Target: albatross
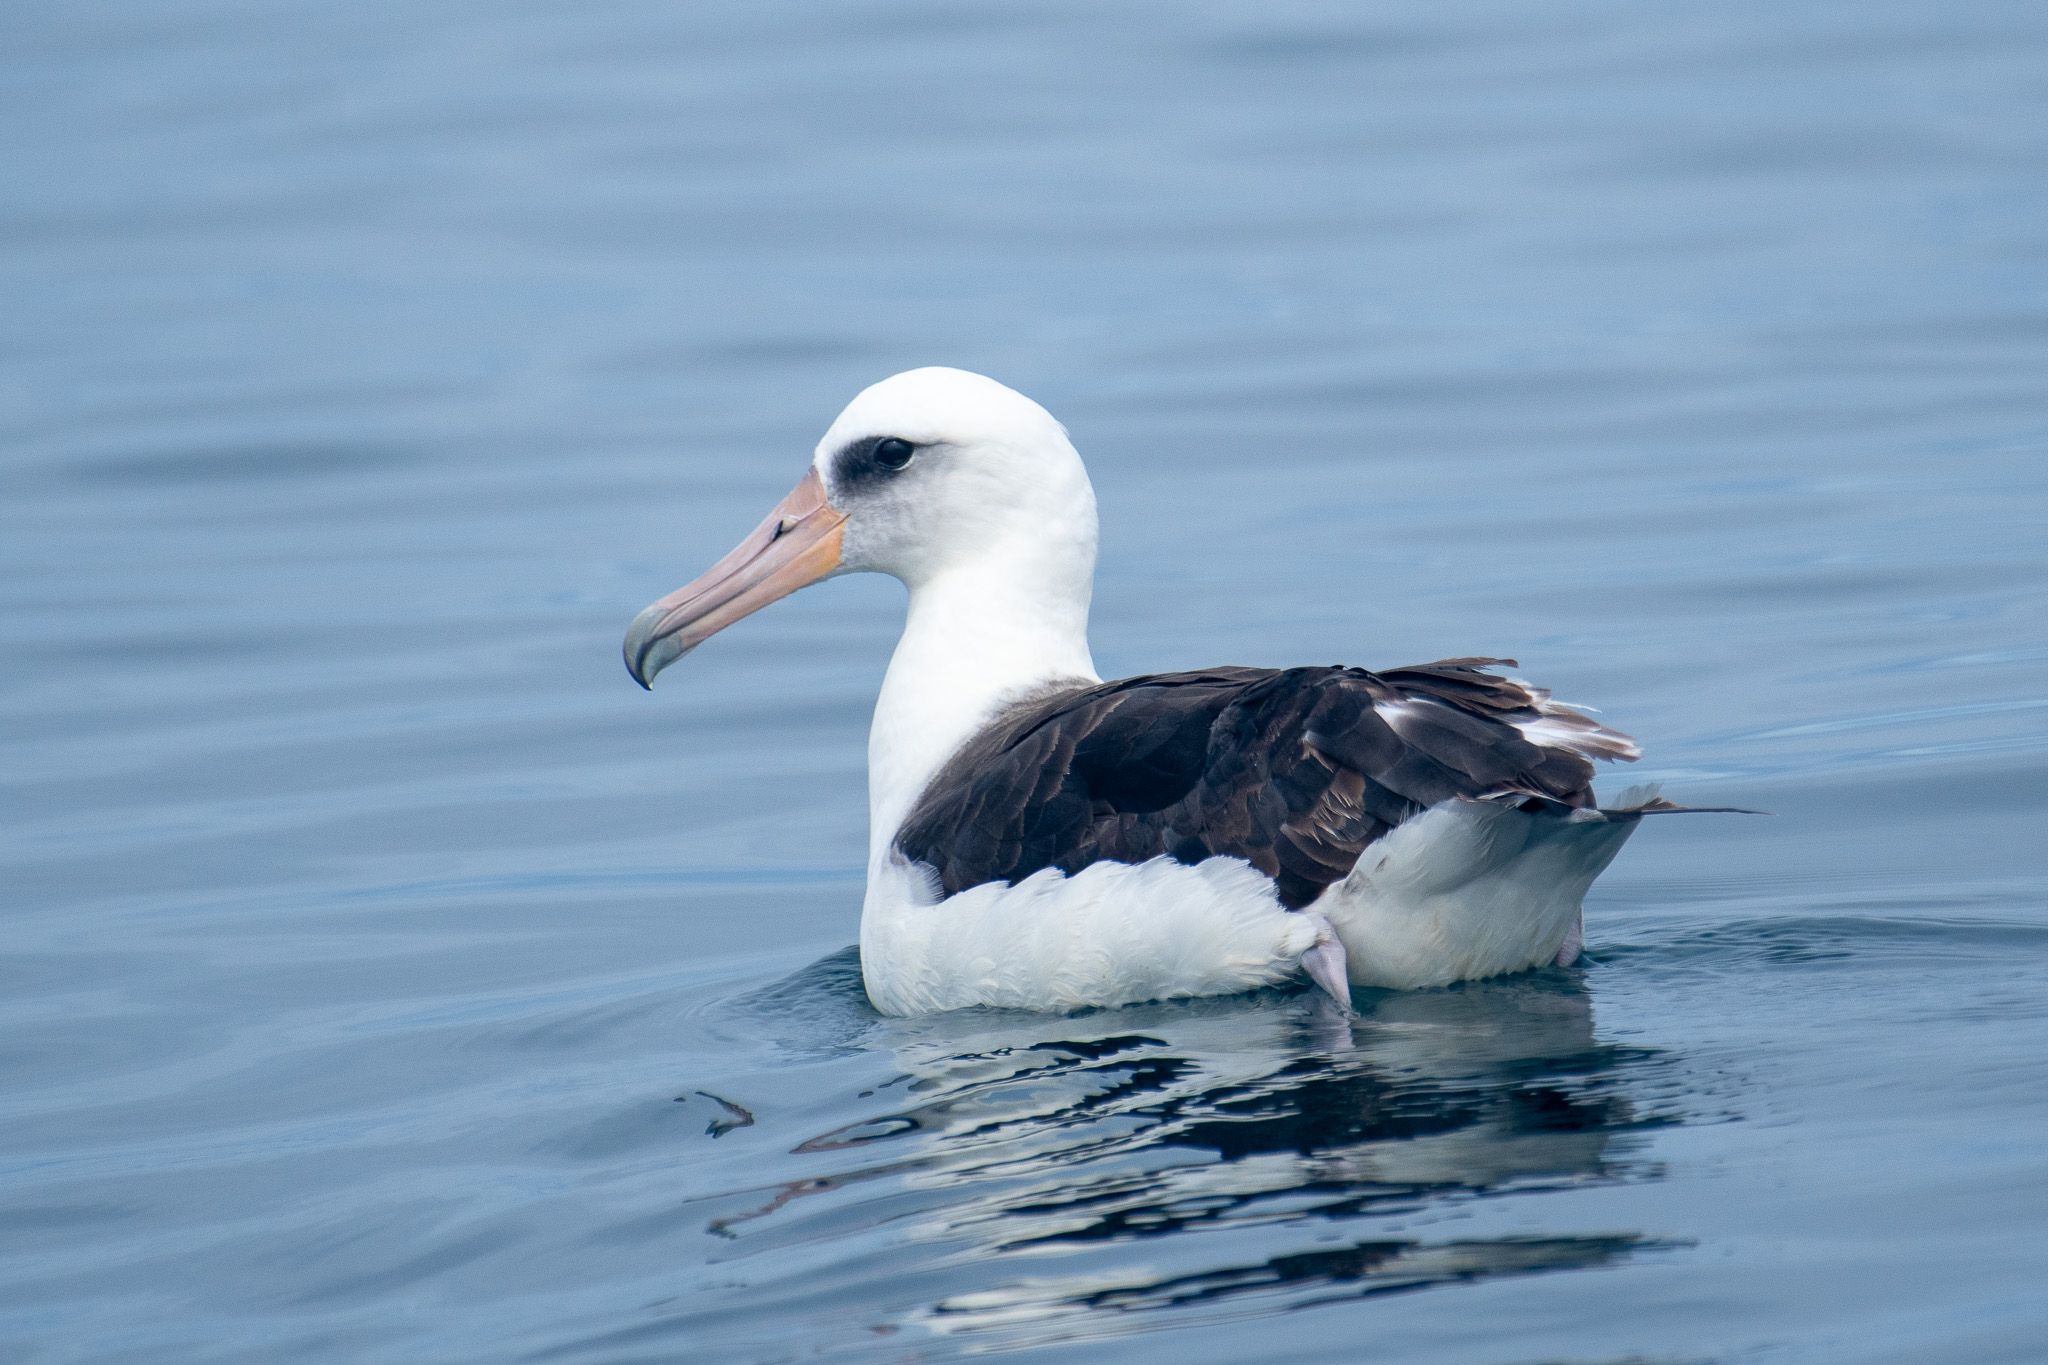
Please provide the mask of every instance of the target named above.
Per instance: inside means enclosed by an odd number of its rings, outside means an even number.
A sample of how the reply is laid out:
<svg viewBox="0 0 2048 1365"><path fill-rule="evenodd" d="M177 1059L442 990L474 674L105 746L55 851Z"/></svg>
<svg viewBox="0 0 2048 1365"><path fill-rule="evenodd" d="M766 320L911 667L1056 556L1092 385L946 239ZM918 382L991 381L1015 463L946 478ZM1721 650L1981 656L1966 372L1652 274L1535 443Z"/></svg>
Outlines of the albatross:
<svg viewBox="0 0 2048 1365"><path fill-rule="evenodd" d="M869 742L870 848L858 947L868 997L883 1014L908 1015L982 1006L1051 1011L1248 991L1306 977L1348 1008L1351 987L1424 988L1575 961L1582 950L1582 897L1646 814L1681 809L1645 790L1604 809L1593 798L1592 760L1636 760L1636 741L1501 670L1513 660L1461 657L1401 668L1229 666L1101 680L1093 664L1087 630L1099 535L1093 487L1066 429L1035 401L983 375L938 366L899 373L860 392L824 433L807 473L751 534L701 576L638 613L623 642L626 667L641 686L718 631L806 585L851 571L890 574L908 587L907 619L878 696Z"/></svg>

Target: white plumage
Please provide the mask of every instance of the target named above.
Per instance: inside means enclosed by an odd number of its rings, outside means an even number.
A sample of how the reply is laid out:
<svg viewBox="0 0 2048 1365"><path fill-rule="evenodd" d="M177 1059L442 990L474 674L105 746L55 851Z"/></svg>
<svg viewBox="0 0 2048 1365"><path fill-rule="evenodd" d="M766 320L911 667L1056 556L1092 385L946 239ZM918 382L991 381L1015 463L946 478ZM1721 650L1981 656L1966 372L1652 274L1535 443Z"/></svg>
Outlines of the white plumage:
<svg viewBox="0 0 2048 1365"><path fill-rule="evenodd" d="M1309 904L1284 905L1273 871L1227 853L1104 859L945 889L932 866L905 855L899 835L949 762L1019 701L1098 684L1086 636L1098 536L1092 487L1064 428L1035 403L985 377L933 368L898 375L859 394L817 445L811 473L753 536L709 574L644 611L627 636L627 664L642 682L714 631L811 580L861 569L892 574L910 590L905 628L882 685L869 742L871 849L860 936L863 973L875 1007L896 1015L982 1006L1061 1010L1248 990L1318 971L1326 986L1425 987L1532 967L1577 956L1582 895L1633 830L1638 813L1576 808L1515 784L1427 806L1364 845L1362 856ZM1528 705L1504 722L1451 713L1459 706L1416 693L1375 703L1396 736L1488 722L1526 768L1546 750L1583 757L1635 757L1634 743L1527 688ZM1361 808L1343 792L1302 838L1338 841ZM1000 836L1014 841L1037 827L1027 804ZM1114 800L1091 818L1115 821Z"/></svg>

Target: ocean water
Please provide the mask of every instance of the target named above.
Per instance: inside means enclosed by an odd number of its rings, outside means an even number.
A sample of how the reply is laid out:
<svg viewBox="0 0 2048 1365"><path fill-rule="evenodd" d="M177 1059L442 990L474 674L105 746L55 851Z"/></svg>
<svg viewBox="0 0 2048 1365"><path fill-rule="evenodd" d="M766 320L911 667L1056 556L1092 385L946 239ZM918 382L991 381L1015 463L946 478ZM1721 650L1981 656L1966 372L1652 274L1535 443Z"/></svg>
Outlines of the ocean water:
<svg viewBox="0 0 2048 1365"><path fill-rule="evenodd" d="M2048 1357L2048 14L2038 3L1395 4L401 3L14 5L0 54L0 1358L12 1362L936 1361L981 1354L1092 1361L2034 1361ZM1644 741L1647 758L1607 782L1773 812L1646 825L1588 901L1588 965L1436 992L1364 996L1348 1031L1293 992L1090 1013L877 1018L852 960L865 844L864 725L902 609L888 581L836 580L744 623L640 693L616 657L626 620L711 561L793 482L824 424L867 381L928 362L984 369L1040 398L1068 423L1096 478L1105 527L1094 641L1104 671L1497 654Z"/></svg>

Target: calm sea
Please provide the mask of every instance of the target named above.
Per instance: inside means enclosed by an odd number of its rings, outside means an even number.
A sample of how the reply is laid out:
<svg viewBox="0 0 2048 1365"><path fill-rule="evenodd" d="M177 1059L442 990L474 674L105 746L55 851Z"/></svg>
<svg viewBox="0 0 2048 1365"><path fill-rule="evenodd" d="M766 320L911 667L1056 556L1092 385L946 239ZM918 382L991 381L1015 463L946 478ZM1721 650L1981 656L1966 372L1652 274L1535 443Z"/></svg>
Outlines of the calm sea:
<svg viewBox="0 0 2048 1365"><path fill-rule="evenodd" d="M6 1362L910 1362L1004 1353L1089 1362L2032 1362L2048 1356L2048 13L2038 2L1275 4L373 0L30 3L0 17L0 1350ZM1056 1016L875 1017L852 962L865 848L864 725L902 610L888 581L834 581L747 623L640 693L616 657L631 614L708 564L788 487L844 399L889 371L932 362L986 370L1050 405L1091 463L1105 519L1095 650L1104 671L1497 654L1645 741L1637 771L1681 800L1772 810L1646 826L1591 897L1585 970L1370 999L1346 1038L1290 993Z"/></svg>

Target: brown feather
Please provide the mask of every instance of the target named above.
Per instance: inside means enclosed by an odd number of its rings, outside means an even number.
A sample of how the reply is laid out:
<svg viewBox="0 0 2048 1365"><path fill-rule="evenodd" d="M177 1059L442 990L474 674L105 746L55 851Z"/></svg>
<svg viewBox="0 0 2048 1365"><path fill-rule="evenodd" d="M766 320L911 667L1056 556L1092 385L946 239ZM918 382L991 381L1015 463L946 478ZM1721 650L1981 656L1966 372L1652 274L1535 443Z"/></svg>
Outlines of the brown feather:
<svg viewBox="0 0 2048 1365"><path fill-rule="evenodd" d="M1134 864L1165 855L1189 863L1216 856L1239 857L1273 878L1283 904L1299 909L1349 873L1366 847L1428 806L1450 799L1503 800L1560 811L1592 805L1591 757L1634 757L1633 741L1551 701L1546 691L1484 671L1513 661L1472 658L1447 660L1377 673L1338 666L1281 670L1232 667L1138 677L1041 694L1012 706L958 753L931 782L896 835L900 850L933 869L947 895L987 882L1012 882L1049 867L1072 873L1101 859ZM1533 742L1516 726L1541 721L1545 742Z"/></svg>

